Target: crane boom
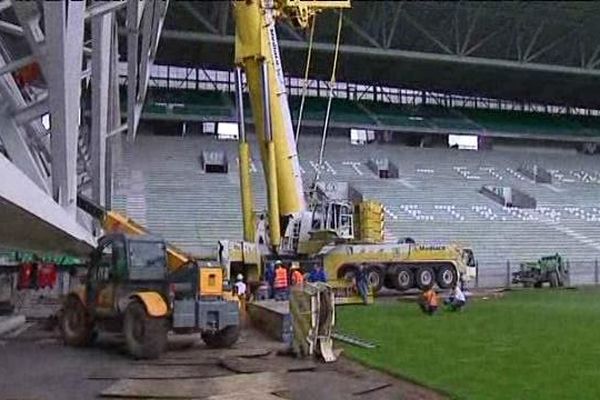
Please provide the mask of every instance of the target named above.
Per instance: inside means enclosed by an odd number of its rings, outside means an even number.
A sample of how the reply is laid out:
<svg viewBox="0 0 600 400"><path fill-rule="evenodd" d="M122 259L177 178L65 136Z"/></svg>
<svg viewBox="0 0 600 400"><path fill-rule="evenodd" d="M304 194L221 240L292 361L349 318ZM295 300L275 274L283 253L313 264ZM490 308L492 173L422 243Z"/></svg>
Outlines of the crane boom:
<svg viewBox="0 0 600 400"><path fill-rule="evenodd" d="M235 0L234 5L234 15L236 23L235 48L235 64L243 69L246 75L251 106L267 188L269 211L269 228L271 243L275 248L279 243L282 221L297 216L306 210L306 205L302 179L283 72L275 25L277 18L288 18L300 26L306 26L312 15L326 8L350 8L350 0L332 1L292 0ZM242 197L244 208L244 224L245 240L252 240L248 233L252 218L247 213L251 202L250 195L248 176L241 177ZM240 156L240 166L247 164Z"/></svg>
<svg viewBox="0 0 600 400"><path fill-rule="evenodd" d="M81 194L77 196L77 203L78 207L85 211L97 220L100 224L105 232L109 233L120 232L133 235L149 235L150 233L147 229L130 218L114 211L106 210ZM193 260L181 250L172 245L167 243L167 267L172 271L177 269Z"/></svg>

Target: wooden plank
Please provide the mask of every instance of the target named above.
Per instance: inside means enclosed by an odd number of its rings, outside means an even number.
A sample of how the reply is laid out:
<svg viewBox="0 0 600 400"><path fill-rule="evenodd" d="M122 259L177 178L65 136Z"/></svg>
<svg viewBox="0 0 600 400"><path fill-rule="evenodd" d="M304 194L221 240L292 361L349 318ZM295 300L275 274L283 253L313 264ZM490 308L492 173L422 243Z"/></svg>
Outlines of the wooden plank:
<svg viewBox="0 0 600 400"><path fill-rule="evenodd" d="M262 359L258 362L254 360L250 359L246 359L239 357L227 357L220 360L220 365L225 368L236 373L245 373L243 374L252 373L263 372L268 370L266 363Z"/></svg>
<svg viewBox="0 0 600 400"><path fill-rule="evenodd" d="M171 352L164 354L161 358L161 360L180 360L187 359L200 360L209 358L234 357L242 357L246 358L261 357L267 356L271 353L270 349L261 348L251 349L237 349L206 349L194 351L178 352Z"/></svg>
<svg viewBox="0 0 600 400"><path fill-rule="evenodd" d="M94 380L106 380L129 379L180 379L203 378L207 378L230 375L229 372L215 365L185 366L177 366L166 368L163 366L141 365L131 368L120 368L96 371L89 375L87 379Z"/></svg>
<svg viewBox="0 0 600 400"><path fill-rule="evenodd" d="M317 364L311 361L298 361L300 362L296 362L288 367L287 370L289 372L299 372L312 371L316 369L317 368Z"/></svg>
<svg viewBox="0 0 600 400"><path fill-rule="evenodd" d="M149 361L145 363L145 365L152 366L170 367L181 366L218 366L220 361L218 358L210 360L197 360L199 361L181 359L177 360L161 360Z"/></svg>
<svg viewBox="0 0 600 400"><path fill-rule="evenodd" d="M355 396L358 396L370 393L390 387L393 384L389 383L380 383L371 386L365 389L351 393Z"/></svg>
<svg viewBox="0 0 600 400"><path fill-rule="evenodd" d="M221 395L211 396L204 400L237 400L241 399L246 400L285 400L285 398L269 393L262 391L254 391L256 390L248 391L244 390L238 392Z"/></svg>
<svg viewBox="0 0 600 400"><path fill-rule="evenodd" d="M254 374L244 374L202 379L142 380L122 379L100 393L103 397L140 398L203 398L213 396L229 394L233 388L242 388L246 391L262 391L262 393L269 393L286 390L285 378L283 374L271 372L265 372Z"/></svg>

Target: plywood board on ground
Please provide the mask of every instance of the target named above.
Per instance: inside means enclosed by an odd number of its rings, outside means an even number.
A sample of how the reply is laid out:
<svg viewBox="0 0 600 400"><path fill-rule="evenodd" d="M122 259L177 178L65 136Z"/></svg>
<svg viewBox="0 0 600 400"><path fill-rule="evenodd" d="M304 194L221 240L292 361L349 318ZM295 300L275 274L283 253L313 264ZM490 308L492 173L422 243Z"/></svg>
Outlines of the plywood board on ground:
<svg viewBox="0 0 600 400"><path fill-rule="evenodd" d="M263 372L269 370L266 360L260 360L246 359L239 357L227 357L220 360L220 365L225 368L236 373L245 373L243 374L252 373Z"/></svg>
<svg viewBox="0 0 600 400"><path fill-rule="evenodd" d="M204 400L241 400L239 399L248 400L286 400L283 397L262 391L256 391L244 391L232 393L222 395L210 396Z"/></svg>
<svg viewBox="0 0 600 400"><path fill-rule="evenodd" d="M116 368L96 371L89 375L88 379L96 380L127 379L180 379L203 378L209 378L228 375L232 373L223 369L216 365L180 366L174 366L167 368L160 365L138 365L130 368Z"/></svg>
<svg viewBox="0 0 600 400"><path fill-rule="evenodd" d="M247 391L253 391L265 393L284 391L287 387L284 376L279 373L266 372L254 374L244 374L202 379L143 380L122 379L100 393L104 397L139 398L203 398L214 396L230 394L233 388L243 388Z"/></svg>
<svg viewBox="0 0 600 400"><path fill-rule="evenodd" d="M268 356L271 352L271 350L263 348L249 349L244 349L242 348L238 349L232 348L234 349L203 349L181 352L171 352L164 354L161 358L161 360L180 360L184 359L188 360L190 359L197 360L226 357L241 357L248 358Z"/></svg>

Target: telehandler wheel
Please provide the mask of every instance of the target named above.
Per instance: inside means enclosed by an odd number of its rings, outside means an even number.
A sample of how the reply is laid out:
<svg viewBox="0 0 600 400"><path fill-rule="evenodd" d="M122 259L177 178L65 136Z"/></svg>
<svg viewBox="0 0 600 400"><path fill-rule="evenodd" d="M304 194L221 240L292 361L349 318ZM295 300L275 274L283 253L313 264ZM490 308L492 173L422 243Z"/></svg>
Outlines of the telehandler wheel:
<svg viewBox="0 0 600 400"><path fill-rule="evenodd" d="M60 327L63 339L67 345L80 347L90 345L95 337L93 327L93 323L83 303L77 298L70 296L65 303L60 320Z"/></svg>
<svg viewBox="0 0 600 400"><path fill-rule="evenodd" d="M367 278L369 286L372 290L374 294L378 293L383 286L385 277L383 270L384 271L383 267L379 266L371 266L368 270Z"/></svg>
<svg viewBox="0 0 600 400"><path fill-rule="evenodd" d="M434 285L435 281L435 275L433 269L430 267L424 266L418 268L416 272L416 281L418 288L422 290L426 290L430 288Z"/></svg>
<svg viewBox="0 0 600 400"><path fill-rule="evenodd" d="M415 278L412 270L405 266L397 266L393 268L391 273L395 288L400 291L404 291L409 289L414 286Z"/></svg>
<svg viewBox="0 0 600 400"><path fill-rule="evenodd" d="M123 327L127 348L130 354L136 358L141 359L153 359L158 358L165 349L167 344L167 339L168 327L166 319L161 317L152 317L148 315L145 307L140 301L133 301L128 306L125 312Z"/></svg>
<svg viewBox="0 0 600 400"><path fill-rule="evenodd" d="M551 272L549 275L549 280L550 286L551 288L555 288L559 286L559 282L558 275L556 272Z"/></svg>
<svg viewBox="0 0 600 400"><path fill-rule="evenodd" d="M206 332L202 333L202 338L206 345L210 348L228 348L237 342L240 334L240 325L231 325L219 331L215 332Z"/></svg>
<svg viewBox="0 0 600 400"><path fill-rule="evenodd" d="M438 285L441 289L446 289L450 288L454 286L458 280L458 276L456 270L453 266L449 265L444 265L439 268L437 273L437 277L436 281Z"/></svg>

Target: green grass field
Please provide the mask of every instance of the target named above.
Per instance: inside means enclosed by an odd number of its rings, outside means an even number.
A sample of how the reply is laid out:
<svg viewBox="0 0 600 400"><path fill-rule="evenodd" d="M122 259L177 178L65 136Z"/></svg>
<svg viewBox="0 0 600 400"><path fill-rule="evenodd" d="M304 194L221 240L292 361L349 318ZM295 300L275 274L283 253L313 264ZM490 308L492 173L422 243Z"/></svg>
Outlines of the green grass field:
<svg viewBox="0 0 600 400"><path fill-rule="evenodd" d="M432 317L422 314L415 303L389 301L370 306L350 306L338 307L337 330L378 343L378 348L371 350L345 345L347 355L367 365L378 368L445 392L459 399L600 399L600 290L564 290L552 291L544 289L512 292L502 298L471 301L462 313L442 312Z"/></svg>

